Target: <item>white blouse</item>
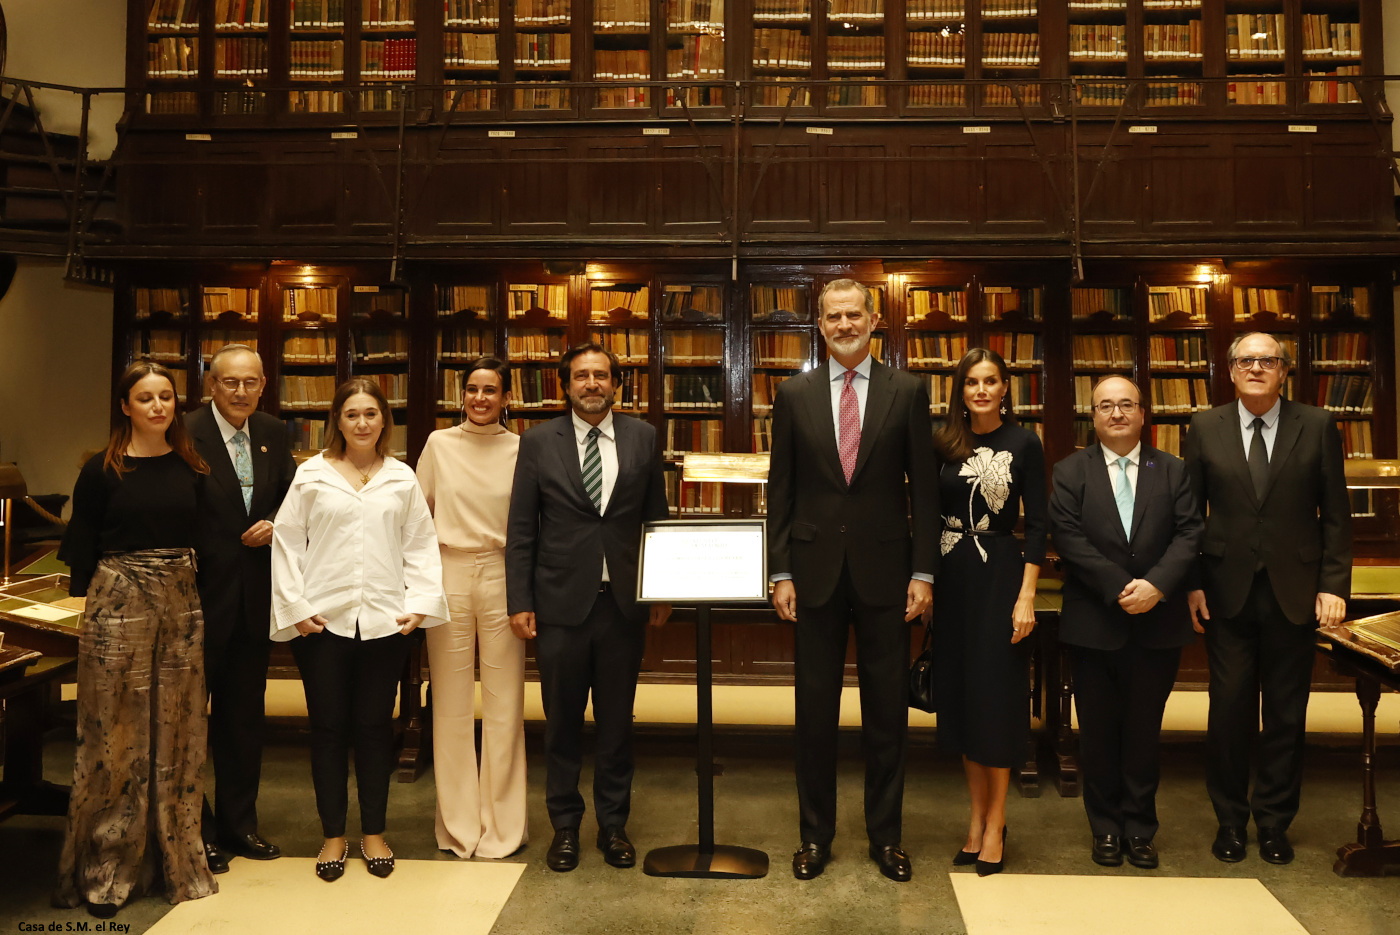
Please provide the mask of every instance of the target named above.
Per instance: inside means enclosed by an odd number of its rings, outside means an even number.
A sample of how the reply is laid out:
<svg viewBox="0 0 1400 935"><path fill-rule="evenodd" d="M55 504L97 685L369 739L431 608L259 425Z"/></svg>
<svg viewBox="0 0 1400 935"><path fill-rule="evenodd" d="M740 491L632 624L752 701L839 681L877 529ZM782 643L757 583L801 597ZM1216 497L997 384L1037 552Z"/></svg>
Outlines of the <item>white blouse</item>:
<svg viewBox="0 0 1400 935"><path fill-rule="evenodd" d="M271 639L286 642L300 635L294 625L318 613L327 619L326 631L353 639L357 625L364 641L399 633L395 618L411 612L424 615L423 628L440 624L448 618L436 532L427 504L413 471L400 460L387 456L379 472L358 492L320 453L300 466L276 517L272 545Z"/></svg>

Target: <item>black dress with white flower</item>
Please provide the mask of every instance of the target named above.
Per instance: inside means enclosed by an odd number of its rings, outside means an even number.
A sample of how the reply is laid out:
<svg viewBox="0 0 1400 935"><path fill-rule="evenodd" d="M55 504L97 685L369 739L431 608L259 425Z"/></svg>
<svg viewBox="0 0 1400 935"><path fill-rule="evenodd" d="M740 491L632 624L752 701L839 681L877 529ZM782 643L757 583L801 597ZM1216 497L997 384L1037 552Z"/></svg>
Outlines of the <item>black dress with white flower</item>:
<svg viewBox="0 0 1400 935"><path fill-rule="evenodd" d="M1025 564L1044 564L1048 529L1045 460L1039 437L1027 429L1005 423L991 433L974 436L974 454L964 462L947 462L941 467L940 488L943 522L940 545L942 560L936 583L933 613L939 743L986 767L1015 767L1026 758L1029 727L1028 659L1031 640L1012 645L1012 613L1021 585ZM1012 534L1022 508L1025 516L1024 544Z"/></svg>

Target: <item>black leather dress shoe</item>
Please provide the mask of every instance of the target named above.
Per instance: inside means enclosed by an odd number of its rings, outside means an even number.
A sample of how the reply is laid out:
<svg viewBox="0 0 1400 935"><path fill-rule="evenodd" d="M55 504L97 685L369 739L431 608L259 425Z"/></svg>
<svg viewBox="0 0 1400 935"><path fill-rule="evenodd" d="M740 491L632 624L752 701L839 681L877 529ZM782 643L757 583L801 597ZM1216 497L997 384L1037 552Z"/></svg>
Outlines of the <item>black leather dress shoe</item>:
<svg viewBox="0 0 1400 935"><path fill-rule="evenodd" d="M209 869L213 874L220 874L228 872L229 868L228 856L215 843L205 843L204 852Z"/></svg>
<svg viewBox="0 0 1400 935"><path fill-rule="evenodd" d="M1217 834L1211 848L1212 854L1219 860L1226 862L1240 862L1246 857L1247 830L1242 826L1230 826L1220 825Z"/></svg>
<svg viewBox="0 0 1400 935"><path fill-rule="evenodd" d="M1093 862L1101 866L1114 867L1121 866L1123 862L1123 854L1120 836L1113 834L1105 834L1103 835L1094 835L1091 856Z"/></svg>
<svg viewBox="0 0 1400 935"><path fill-rule="evenodd" d="M878 846L872 843L870 847L870 856L878 865L882 874L893 881L900 882L908 882L912 877L912 864L907 854L897 845L888 845Z"/></svg>
<svg viewBox="0 0 1400 935"><path fill-rule="evenodd" d="M831 856L829 847L810 842L803 842L794 855L792 861L792 867L795 878L802 880L813 879L822 873Z"/></svg>
<svg viewBox="0 0 1400 935"><path fill-rule="evenodd" d="M221 843L222 849L236 856L257 860L271 860L281 857L281 852L279 847L261 838L255 831L254 833L224 839Z"/></svg>
<svg viewBox="0 0 1400 935"><path fill-rule="evenodd" d="M1142 869L1157 869L1159 865L1159 859L1152 840L1144 837L1129 836L1125 850L1128 862L1133 866Z"/></svg>
<svg viewBox="0 0 1400 935"><path fill-rule="evenodd" d="M556 831L546 855L546 862L549 869L558 872L567 872L576 868L579 860L579 837L577 828L561 828Z"/></svg>
<svg viewBox="0 0 1400 935"><path fill-rule="evenodd" d="M620 868L630 868L635 865L636 853L634 847L628 838L624 828L618 828L610 830L600 829L597 841L597 847L603 854L605 862L612 866Z"/></svg>
<svg viewBox="0 0 1400 935"><path fill-rule="evenodd" d="M86 908L88 913L95 918L104 920L114 918L118 913L120 906L116 904L106 903L87 903Z"/></svg>
<svg viewBox="0 0 1400 935"><path fill-rule="evenodd" d="M1258 832L1259 851L1261 858L1270 863L1281 865L1290 863L1294 858L1294 849L1289 840L1285 830L1259 827Z"/></svg>

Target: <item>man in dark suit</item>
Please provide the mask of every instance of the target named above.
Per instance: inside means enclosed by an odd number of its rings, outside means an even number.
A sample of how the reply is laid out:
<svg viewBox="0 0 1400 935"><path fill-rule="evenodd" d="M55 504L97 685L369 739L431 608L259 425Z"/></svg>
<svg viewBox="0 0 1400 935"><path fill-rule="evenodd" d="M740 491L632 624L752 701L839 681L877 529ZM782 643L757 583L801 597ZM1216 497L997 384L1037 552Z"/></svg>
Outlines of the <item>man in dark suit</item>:
<svg viewBox="0 0 1400 935"><path fill-rule="evenodd" d="M1208 733L1208 788L1220 827L1211 850L1221 861L1237 862L1246 856L1246 824L1253 814L1261 857L1270 863L1288 864L1294 853L1286 832L1299 807L1305 722L1314 657L1315 626L1337 626L1344 616L1351 575L1351 521L1341 439L1333 417L1324 410L1280 398L1292 362L1286 350L1270 335L1252 332L1236 338L1229 351L1230 374L1238 400L1194 416L1184 446L1189 475L1206 522L1200 561L1203 589L1188 594L1194 624L1205 634L1210 670ZM1248 790L1253 765L1254 789ZM1250 764L1257 743L1257 762Z"/></svg>
<svg viewBox="0 0 1400 935"><path fill-rule="evenodd" d="M226 345L211 358L209 373L213 403L190 414L185 423L197 449L211 468L198 556L198 586L204 611L206 676L211 705L209 735L215 780L214 807L204 803L203 832L208 862L215 873L228 870L228 853L263 860L280 857L279 849L259 836L256 807L260 777L266 681L270 646L268 631L272 521L296 473L285 426L275 417L255 410L265 382L260 356L244 345Z"/></svg>
<svg viewBox="0 0 1400 935"><path fill-rule="evenodd" d="M507 597L511 628L521 639L534 638L545 716L546 804L555 834L547 854L547 866L560 873L577 867L584 802L578 790L584 715L591 691L596 735L593 798L599 830L597 845L609 865L633 867L636 852L626 833L634 765L631 744L634 695L645 643L644 618L659 627L669 617L670 605L656 604L649 611L635 600L642 524L669 516L655 428L611 409L622 372L617 357L595 343L569 349L561 359L558 373L572 412L529 430L521 438L510 504L506 550Z"/></svg>
<svg viewBox="0 0 1400 935"><path fill-rule="evenodd" d="M903 883L913 876L909 856L900 848L908 702L909 624L931 604L939 528L937 476L927 389L921 379L875 362L869 352L871 333L880 321L867 287L843 278L829 283L818 298L819 325L829 353L828 363L785 381L775 397L768 493L769 565L774 586L773 603L780 617L794 623L797 766L801 844L792 861L797 879L813 879L826 868L835 832L837 732L848 632L854 626L866 767L865 810L871 857L886 877Z"/></svg>
<svg viewBox="0 0 1400 935"><path fill-rule="evenodd" d="M1182 647L1194 641L1186 593L1192 585L1203 525L1182 460L1142 442L1144 414L1139 387L1126 377L1109 376L1092 390L1093 419L1098 441L1060 461L1054 468L1050 512L1054 544L1066 570L1058 638L1070 648L1080 735L1080 760L1084 777L1083 799L1093 838L1091 859L1104 866L1121 866L1125 855L1131 865L1149 870L1159 866L1154 840L1158 825L1155 802L1159 779L1159 737L1164 710L1176 676Z"/></svg>

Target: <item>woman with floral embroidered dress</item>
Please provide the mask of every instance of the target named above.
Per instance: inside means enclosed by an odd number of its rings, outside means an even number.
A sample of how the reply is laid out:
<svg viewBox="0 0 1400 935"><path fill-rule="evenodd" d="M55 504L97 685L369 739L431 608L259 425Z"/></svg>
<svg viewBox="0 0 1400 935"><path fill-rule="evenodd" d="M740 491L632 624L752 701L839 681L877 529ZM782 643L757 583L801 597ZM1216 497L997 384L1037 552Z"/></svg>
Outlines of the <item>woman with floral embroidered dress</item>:
<svg viewBox="0 0 1400 935"><path fill-rule="evenodd" d="M955 373L947 421L934 438L941 462L940 485L943 520L940 549L942 560L932 613L937 651L935 655L939 743L961 754L972 804L967 839L954 858L954 865L975 864L979 876L1002 871L1005 839L1005 805L1012 767L1025 757L1029 733L1028 676L1029 636L1035 625L1034 602L1039 571L1046 552L1047 502L1044 455L1038 435L1018 425L1007 397L1010 377L1005 361L996 352L974 347L962 358ZM1025 510L1024 544L1012 536L1021 508Z"/></svg>

